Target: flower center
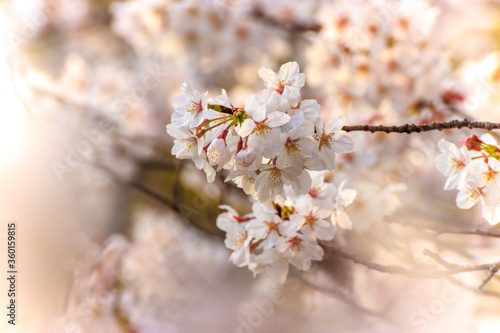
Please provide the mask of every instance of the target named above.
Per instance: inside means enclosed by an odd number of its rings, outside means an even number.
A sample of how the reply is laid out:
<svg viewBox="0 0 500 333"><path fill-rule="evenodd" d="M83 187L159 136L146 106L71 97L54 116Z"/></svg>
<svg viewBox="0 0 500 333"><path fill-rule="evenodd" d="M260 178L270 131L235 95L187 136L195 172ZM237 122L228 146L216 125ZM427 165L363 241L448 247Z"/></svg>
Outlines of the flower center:
<svg viewBox="0 0 500 333"><path fill-rule="evenodd" d="M281 184L282 182L282 178L281 171L277 168L275 167L271 169L270 168L268 177L269 181L275 185Z"/></svg>
<svg viewBox="0 0 500 333"><path fill-rule="evenodd" d="M332 144L332 141L333 133L327 135L324 133L323 133L320 139L319 149L322 150L320 149L324 146L328 148L330 148Z"/></svg>
<svg viewBox="0 0 500 333"><path fill-rule="evenodd" d="M277 85L277 89L276 89L279 94L282 94L284 91L285 85L284 80L278 80Z"/></svg>
<svg viewBox="0 0 500 333"><path fill-rule="evenodd" d="M285 144L285 147L287 151L287 153L294 155L298 155L300 152L299 144L296 142L300 139L292 140L289 136Z"/></svg>
<svg viewBox="0 0 500 333"><path fill-rule="evenodd" d="M192 103L187 105L186 108L187 108L187 112L195 112L197 113L202 111L203 109L201 105L201 101L197 102L199 103L192 102Z"/></svg>
<svg viewBox="0 0 500 333"><path fill-rule="evenodd" d="M300 243L303 241L297 236L296 236L286 242L289 242L291 246L291 249L297 251L297 252L300 251Z"/></svg>
<svg viewBox="0 0 500 333"><path fill-rule="evenodd" d="M451 158L448 164L449 168L453 169L452 170L452 172L455 172L460 169L464 167L465 165L462 161Z"/></svg>

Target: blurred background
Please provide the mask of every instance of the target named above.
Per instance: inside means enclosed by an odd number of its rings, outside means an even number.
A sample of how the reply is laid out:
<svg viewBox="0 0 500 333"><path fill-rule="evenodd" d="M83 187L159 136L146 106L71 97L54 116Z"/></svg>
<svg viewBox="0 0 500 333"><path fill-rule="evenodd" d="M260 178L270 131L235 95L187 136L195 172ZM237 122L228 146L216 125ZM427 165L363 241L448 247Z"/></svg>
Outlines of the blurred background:
<svg viewBox="0 0 500 333"><path fill-rule="evenodd" d="M233 266L215 221L221 204L230 204L243 214L251 211L251 200L221 173L211 185L191 161L179 161L170 154L173 143L165 131L173 110L170 105L184 81L214 97L224 88L235 104L243 107L245 98L265 87L256 73L263 66L277 71L283 63L296 60L307 77L302 96L319 100L324 121L341 114L349 125L423 123L460 119L500 121L500 2L483 0L344 0L206 0L139 0L117 1L67 0L0 0L0 244L5 242L8 221L18 222L18 323L10 326L5 315L0 316L1 332L137 332L444 332L500 332L500 280L495 276L482 291L478 289L488 272L476 272L431 279L385 273L355 262L354 257L388 266L443 268L422 253L425 248L440 254L450 262L471 265L499 260L499 238L436 232L421 225L471 229L487 225L478 209L464 211L455 207L455 193L442 191L446 179L434 168L440 137L455 143L478 131L460 130L407 135L352 133L357 152L341 156L332 179L358 191L358 198L349 208L354 230L339 231L332 243L351 255L351 259L331 253L307 272L291 272L286 284L275 290L265 278ZM7 304L7 281L0 279L2 304Z"/></svg>

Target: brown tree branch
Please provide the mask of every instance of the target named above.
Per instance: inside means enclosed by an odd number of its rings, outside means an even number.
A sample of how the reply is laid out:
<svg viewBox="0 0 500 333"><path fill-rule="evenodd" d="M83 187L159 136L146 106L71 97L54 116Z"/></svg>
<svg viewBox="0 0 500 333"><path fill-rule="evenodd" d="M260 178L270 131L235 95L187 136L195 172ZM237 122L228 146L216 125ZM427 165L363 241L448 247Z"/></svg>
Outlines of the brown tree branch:
<svg viewBox="0 0 500 333"><path fill-rule="evenodd" d="M405 133L410 134L436 130L440 131L446 129L450 129L455 128L459 129L465 127L471 129L477 128L478 129L483 129L489 131L497 129L500 129L500 123L473 121L466 119L461 120L453 120L445 122L416 125L417 124L407 124L396 126L386 126L380 125L376 126L366 125L361 125L345 126L341 129L347 132L358 131L365 131L373 133L375 132L396 133Z"/></svg>

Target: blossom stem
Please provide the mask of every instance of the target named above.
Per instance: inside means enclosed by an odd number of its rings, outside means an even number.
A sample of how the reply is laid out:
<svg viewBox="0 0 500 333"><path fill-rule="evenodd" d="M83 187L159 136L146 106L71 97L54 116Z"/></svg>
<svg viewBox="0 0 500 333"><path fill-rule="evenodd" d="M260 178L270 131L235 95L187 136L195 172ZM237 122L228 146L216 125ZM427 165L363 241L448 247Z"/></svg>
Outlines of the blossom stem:
<svg viewBox="0 0 500 333"><path fill-rule="evenodd" d="M232 120L231 117L230 119L224 120L224 121L212 126L205 129L204 129L195 135L198 137L201 137L207 133L209 131Z"/></svg>

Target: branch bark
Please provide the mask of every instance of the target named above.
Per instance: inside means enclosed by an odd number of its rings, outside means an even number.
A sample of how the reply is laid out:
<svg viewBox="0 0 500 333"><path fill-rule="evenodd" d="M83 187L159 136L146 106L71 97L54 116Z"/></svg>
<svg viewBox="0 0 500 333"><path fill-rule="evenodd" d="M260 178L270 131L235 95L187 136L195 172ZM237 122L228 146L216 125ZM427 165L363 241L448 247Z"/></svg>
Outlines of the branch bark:
<svg viewBox="0 0 500 333"><path fill-rule="evenodd" d="M497 129L500 129L500 123L473 121L466 119L461 120L453 120L445 122L416 125L407 123L407 124L396 126L388 126L380 125L376 126L368 125L361 125L345 126L341 129L347 132L358 131L365 131L373 133L375 132L396 133L405 133L410 134L436 130L440 131L446 129L451 129L455 128L459 129L465 127L471 129L481 129L489 131Z"/></svg>

